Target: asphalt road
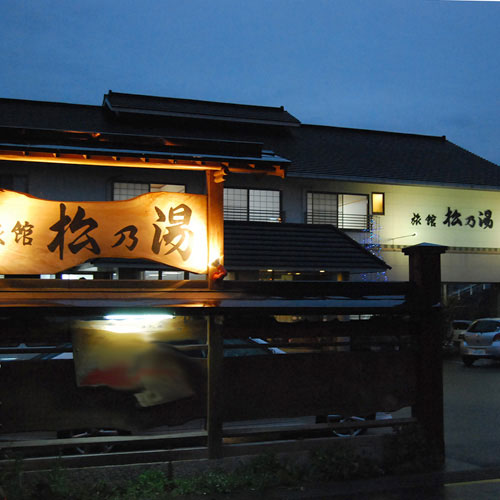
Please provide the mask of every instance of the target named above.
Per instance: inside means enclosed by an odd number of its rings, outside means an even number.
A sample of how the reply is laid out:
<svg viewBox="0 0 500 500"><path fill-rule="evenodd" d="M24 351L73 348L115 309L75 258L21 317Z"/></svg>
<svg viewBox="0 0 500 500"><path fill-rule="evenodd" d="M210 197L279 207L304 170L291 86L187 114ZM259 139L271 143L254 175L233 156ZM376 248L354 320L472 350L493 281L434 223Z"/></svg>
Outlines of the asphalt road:
<svg viewBox="0 0 500 500"><path fill-rule="evenodd" d="M406 478L407 484L403 478L389 478L387 484L384 478L375 479L372 483L368 482L360 487L355 483L343 485L342 492L335 487L309 492L296 498L314 500L318 499L347 500L487 500L500 499L500 363L489 361L476 362L471 368L466 368L458 356L446 358L443 363L444 407L446 459L445 471L439 478L432 474ZM352 487L353 492L347 491Z"/></svg>
<svg viewBox="0 0 500 500"><path fill-rule="evenodd" d="M457 470L500 466L500 363L486 360L477 362L470 368L466 368L462 363L459 357L444 359L443 370L445 439L447 466L447 470Z"/></svg>

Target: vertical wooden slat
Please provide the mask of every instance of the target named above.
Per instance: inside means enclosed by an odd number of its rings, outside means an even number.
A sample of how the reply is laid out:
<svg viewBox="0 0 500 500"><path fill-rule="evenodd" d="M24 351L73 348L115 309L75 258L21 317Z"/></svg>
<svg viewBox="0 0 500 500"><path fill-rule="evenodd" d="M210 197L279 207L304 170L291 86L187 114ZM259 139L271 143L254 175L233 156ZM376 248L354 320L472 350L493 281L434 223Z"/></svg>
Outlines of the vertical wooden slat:
<svg viewBox="0 0 500 500"><path fill-rule="evenodd" d="M206 171L207 202L207 222L208 252L208 279L210 289L218 287L213 277L218 265L224 265L224 234L223 211L223 181L219 178L216 179L216 175L214 171Z"/></svg>
<svg viewBox="0 0 500 500"><path fill-rule="evenodd" d="M208 360L208 379L207 402L207 429L208 435L207 442L209 458L222 458L223 418L222 420L223 411L222 377L223 363L223 329L222 316L214 316L210 315L207 322Z"/></svg>

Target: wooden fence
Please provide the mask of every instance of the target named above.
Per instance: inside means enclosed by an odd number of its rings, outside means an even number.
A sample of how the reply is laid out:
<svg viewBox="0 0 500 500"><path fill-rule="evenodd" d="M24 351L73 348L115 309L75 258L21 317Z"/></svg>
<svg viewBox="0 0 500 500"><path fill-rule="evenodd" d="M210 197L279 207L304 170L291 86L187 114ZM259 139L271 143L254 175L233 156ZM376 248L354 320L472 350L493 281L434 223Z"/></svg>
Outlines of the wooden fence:
<svg viewBox="0 0 500 500"><path fill-rule="evenodd" d="M218 290L210 290L196 282L173 282L0 280L1 343L3 355L22 343L37 352L54 350L40 345L65 345L71 352L71 321L75 318L102 317L108 313L166 311L180 316L206 318L206 338L199 343L177 346L184 351L197 350L196 370L190 370L194 392L190 397L149 407L139 407L132 393L103 387L77 387L73 359L45 359L5 362L0 367L1 423L0 446L6 460L17 454L56 454L75 445L76 439L36 439L20 441L12 436L23 432L58 431L68 429L120 429L132 435L89 438L87 444L111 443L127 446L128 454L105 454L91 463L137 462L147 459L135 450L147 447L153 455L146 460L162 460L191 456L215 458L249 452L249 447L232 447L231 442L267 441L260 449L282 449L272 438L301 439L301 448L310 446L307 437L330 436L332 429L345 429L353 424L323 422L328 414L367 416L412 407L412 417L400 420L358 422L360 427L398 426L418 421L437 447L444 450L442 395L440 282L439 259L445 248L425 245L405 249L411 262L409 283L297 282L224 282ZM262 355L231 355L249 338L261 339ZM204 428L180 431L173 427L198 418L207 423ZM159 434L143 434L146 429L169 425ZM302 423L286 424L286 418L309 417ZM265 425L269 419L281 419L279 425ZM176 452L184 444L183 455ZM283 354L270 354L272 348ZM248 424L258 419L260 425ZM67 457L69 466L75 458Z"/></svg>

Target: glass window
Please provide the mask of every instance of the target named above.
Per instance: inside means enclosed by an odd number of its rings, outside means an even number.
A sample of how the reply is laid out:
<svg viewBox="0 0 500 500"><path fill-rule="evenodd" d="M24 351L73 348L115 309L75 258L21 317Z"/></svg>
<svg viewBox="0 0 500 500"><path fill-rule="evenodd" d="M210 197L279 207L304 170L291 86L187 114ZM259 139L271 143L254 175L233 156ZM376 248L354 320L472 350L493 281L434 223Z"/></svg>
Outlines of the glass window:
<svg viewBox="0 0 500 500"><path fill-rule="evenodd" d="M150 184L150 192L170 192L185 193L185 187L184 185L172 184Z"/></svg>
<svg viewBox="0 0 500 500"><path fill-rule="evenodd" d="M372 214L377 215L384 215L385 213L385 198L384 193L374 192L371 194L372 202Z"/></svg>
<svg viewBox="0 0 500 500"><path fill-rule="evenodd" d="M368 213L368 195L359 195L341 194L339 197L339 222L338 227L346 229L367 229Z"/></svg>
<svg viewBox="0 0 500 500"><path fill-rule="evenodd" d="M224 188L224 216L225 220L241 220L252 221L275 222L281 222L281 200L279 191L235 188Z"/></svg>
<svg viewBox="0 0 500 500"><path fill-rule="evenodd" d="M224 219L229 220L248 220L248 189L224 188Z"/></svg>
<svg viewBox="0 0 500 500"><path fill-rule="evenodd" d="M124 200L132 198L148 192L149 192L149 184L139 183L115 182L113 188L113 200Z"/></svg>
<svg viewBox="0 0 500 500"><path fill-rule="evenodd" d="M115 182L113 185L113 200L117 201L129 199L150 192L157 192L161 191L174 192L185 192L185 186L173 184L143 183L120 182Z"/></svg>
<svg viewBox="0 0 500 500"><path fill-rule="evenodd" d="M469 327L468 331L474 333L480 333L493 332L500 329L500 322L493 320L478 320Z"/></svg>
<svg viewBox="0 0 500 500"><path fill-rule="evenodd" d="M307 211L306 222L310 224L331 224L343 229L353 229L362 230L367 228L368 220L368 196L363 194L357 195L351 194L331 193L309 192L307 195Z"/></svg>
<svg viewBox="0 0 500 500"><path fill-rule="evenodd" d="M338 222L338 195L330 193L307 193L307 223L312 224L332 224L337 226Z"/></svg>
<svg viewBox="0 0 500 500"><path fill-rule="evenodd" d="M249 190L249 220L254 221L279 222L281 221L280 214L280 191L260 190Z"/></svg>

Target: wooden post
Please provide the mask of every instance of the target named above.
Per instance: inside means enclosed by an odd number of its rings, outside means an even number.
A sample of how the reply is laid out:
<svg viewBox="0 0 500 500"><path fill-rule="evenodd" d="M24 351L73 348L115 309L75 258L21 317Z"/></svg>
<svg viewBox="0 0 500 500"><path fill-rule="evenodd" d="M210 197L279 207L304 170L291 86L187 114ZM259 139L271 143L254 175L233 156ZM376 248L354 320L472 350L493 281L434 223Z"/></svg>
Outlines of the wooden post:
<svg viewBox="0 0 500 500"><path fill-rule="evenodd" d="M221 458L223 454L222 446L223 430L223 420L222 416L223 412L223 395L221 391L222 383L223 357L223 317L210 315L207 324L208 358L208 379L207 402L207 429L208 435L207 439L208 453L209 459Z"/></svg>
<svg viewBox="0 0 500 500"><path fill-rule="evenodd" d="M409 256L409 278L410 282L414 283L422 293L420 298L423 307L430 307L441 303L441 271L440 256L447 251L447 247L433 244L424 243L405 248L402 250L404 254Z"/></svg>
<svg viewBox="0 0 500 500"><path fill-rule="evenodd" d="M214 279L214 274L217 270L217 266L223 266L224 262L224 233L223 210L223 194L224 178L219 173L219 171L209 171L206 172L207 200L207 227L208 249L208 278L209 288L217 288L217 283Z"/></svg>
<svg viewBox="0 0 500 500"><path fill-rule="evenodd" d="M416 293L413 310L414 318L420 326L419 339L419 356L417 368L417 390L416 403L412 410L430 440L434 444L444 461L444 430L443 407L442 350L441 276L440 255L446 252L447 247L424 243L403 249L403 253L409 256L409 274L410 282L416 286Z"/></svg>

